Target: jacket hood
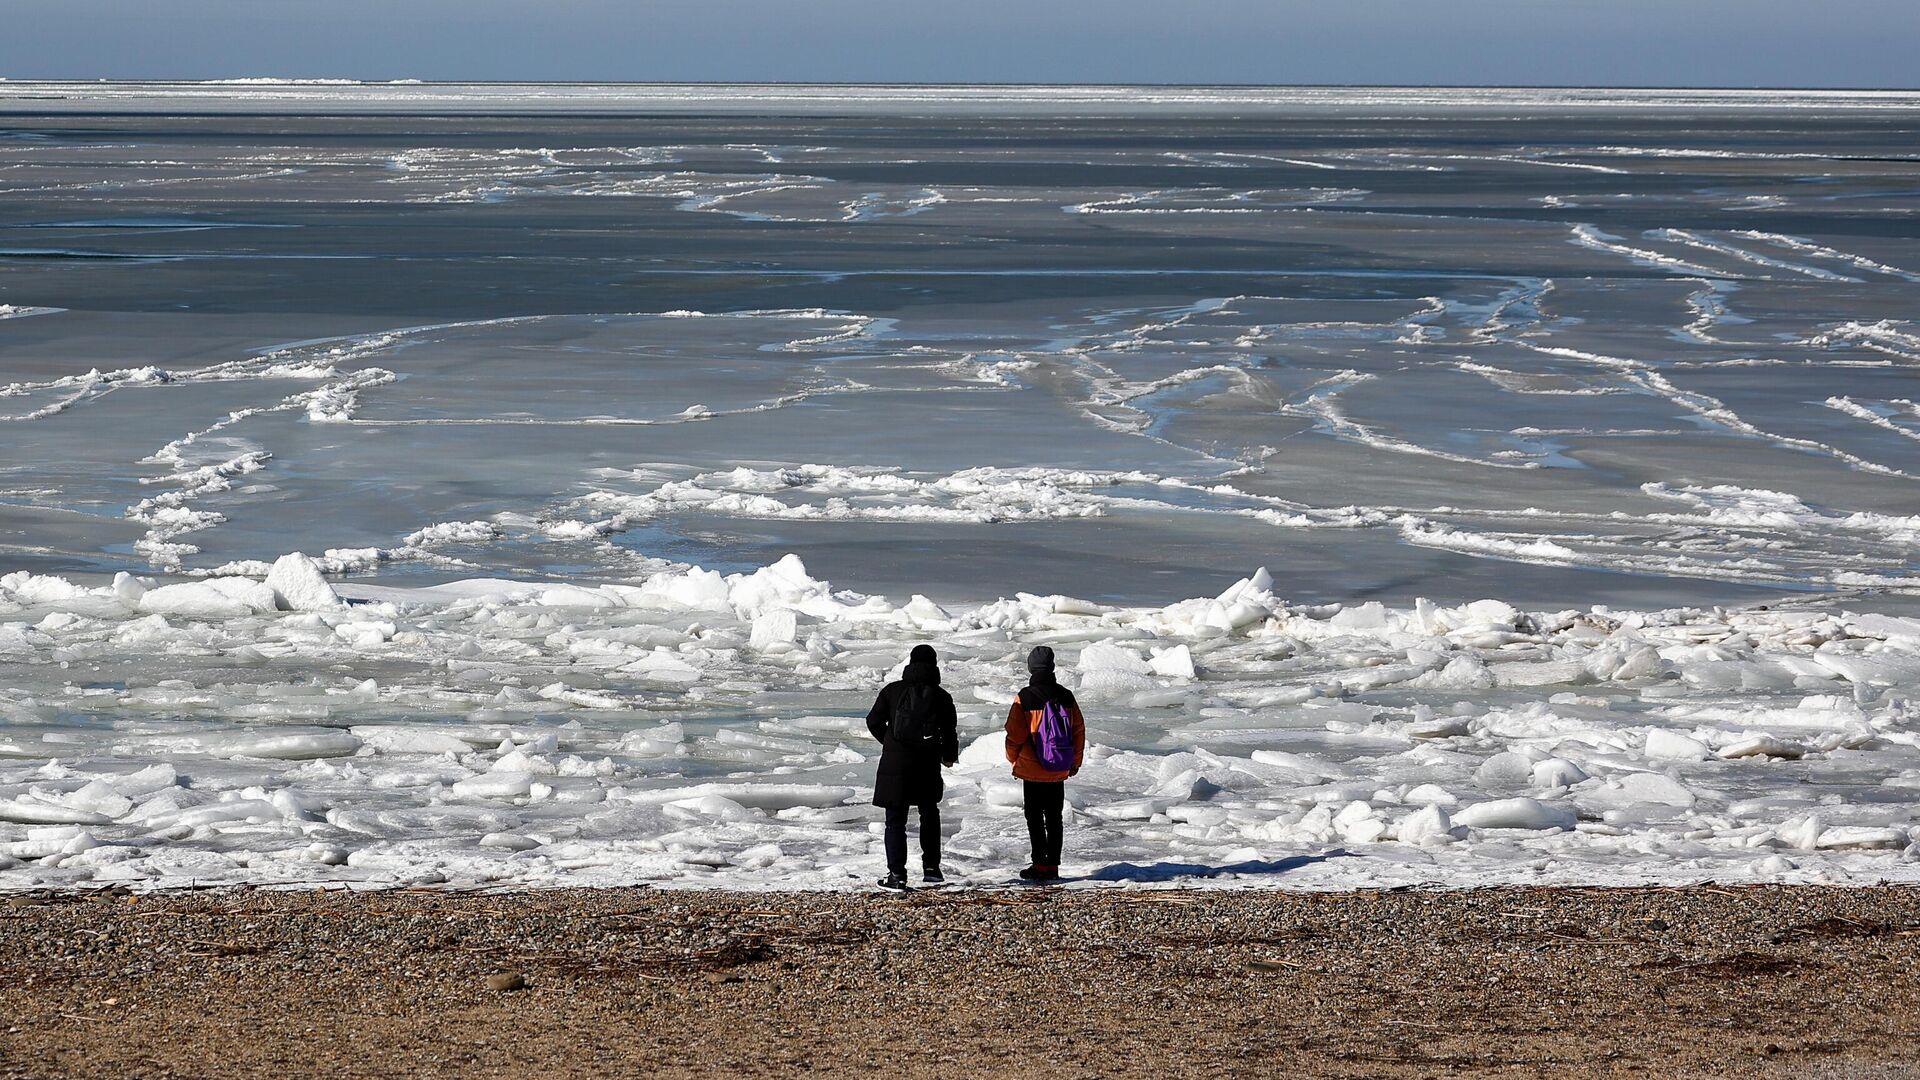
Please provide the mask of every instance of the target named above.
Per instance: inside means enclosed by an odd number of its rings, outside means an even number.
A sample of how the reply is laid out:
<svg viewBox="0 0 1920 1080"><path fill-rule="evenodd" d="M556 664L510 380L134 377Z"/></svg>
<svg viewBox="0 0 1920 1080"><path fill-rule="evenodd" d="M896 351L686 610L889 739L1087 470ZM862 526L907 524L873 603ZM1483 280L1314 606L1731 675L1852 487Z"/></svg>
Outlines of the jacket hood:
<svg viewBox="0 0 1920 1080"><path fill-rule="evenodd" d="M910 685L923 685L940 686L941 678L937 664L930 662L911 662L903 668L902 681Z"/></svg>
<svg viewBox="0 0 1920 1080"><path fill-rule="evenodd" d="M1040 708L1050 701L1066 706L1074 705L1074 697L1070 690L1060 684L1053 670L1049 668L1031 672L1028 686L1022 689L1019 696L1023 706L1029 708Z"/></svg>

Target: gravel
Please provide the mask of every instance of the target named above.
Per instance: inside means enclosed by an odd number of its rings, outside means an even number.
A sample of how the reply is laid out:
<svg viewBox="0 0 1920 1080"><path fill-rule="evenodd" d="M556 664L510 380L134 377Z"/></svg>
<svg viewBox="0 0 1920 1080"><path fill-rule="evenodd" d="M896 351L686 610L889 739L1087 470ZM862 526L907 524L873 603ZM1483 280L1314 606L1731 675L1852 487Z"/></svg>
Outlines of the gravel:
<svg viewBox="0 0 1920 1080"><path fill-rule="evenodd" d="M1307 894L1106 890L961 890L896 897L606 889L479 894L228 891L161 895L13 896L0 909L0 1077L372 1076L450 1069L482 1076L539 1070L662 1077L837 1075L1032 1076L1911 1076L1920 1052L1920 889L1696 886L1676 889L1508 889Z"/></svg>

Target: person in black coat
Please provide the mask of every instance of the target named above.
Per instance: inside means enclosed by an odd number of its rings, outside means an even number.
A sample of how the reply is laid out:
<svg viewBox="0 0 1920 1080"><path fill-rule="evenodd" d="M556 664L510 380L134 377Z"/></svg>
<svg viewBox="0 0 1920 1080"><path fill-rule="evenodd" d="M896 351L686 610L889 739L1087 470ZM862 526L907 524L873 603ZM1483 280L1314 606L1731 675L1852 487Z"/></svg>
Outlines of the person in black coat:
<svg viewBox="0 0 1920 1080"><path fill-rule="evenodd" d="M951 696L942 688L934 648L922 644L913 649L901 679L883 687L866 719L870 733L882 744L873 802L886 810L884 840L889 874L879 882L885 888L906 889L906 824L909 807L919 807L923 880L930 884L941 884L939 802L945 790L940 768L956 764L959 753L956 710Z"/></svg>

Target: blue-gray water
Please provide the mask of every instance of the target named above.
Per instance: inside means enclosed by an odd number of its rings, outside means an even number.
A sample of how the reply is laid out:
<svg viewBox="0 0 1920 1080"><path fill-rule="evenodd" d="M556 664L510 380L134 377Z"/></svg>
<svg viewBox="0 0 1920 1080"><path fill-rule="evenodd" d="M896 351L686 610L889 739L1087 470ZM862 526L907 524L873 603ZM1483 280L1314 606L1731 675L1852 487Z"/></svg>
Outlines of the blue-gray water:
<svg viewBox="0 0 1920 1080"><path fill-rule="evenodd" d="M1209 591L1264 563L1290 596L1320 600L1501 597L1531 603L1656 605L1909 588L1920 476L1919 329L1920 102L1895 95L1562 94L1488 91L842 91L797 89L150 87L7 84L0 96L0 302L23 312L0 331L0 570L184 572L345 548L333 567L415 580L484 575L622 579L662 558L732 571L797 551L818 576L868 591L979 600L1024 590L1153 603ZM407 539L449 521L482 525Z"/></svg>

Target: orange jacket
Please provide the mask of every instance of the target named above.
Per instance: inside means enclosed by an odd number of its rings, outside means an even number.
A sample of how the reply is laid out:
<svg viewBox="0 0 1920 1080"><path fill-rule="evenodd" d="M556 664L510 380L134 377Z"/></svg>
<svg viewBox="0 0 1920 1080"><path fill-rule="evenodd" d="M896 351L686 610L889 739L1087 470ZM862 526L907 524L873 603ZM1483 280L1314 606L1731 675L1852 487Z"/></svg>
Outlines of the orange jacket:
<svg viewBox="0 0 1920 1080"><path fill-rule="evenodd" d="M1072 769L1065 771L1048 770L1039 761L1034 744L1034 736L1044 714L1044 708L1028 708L1017 697L1010 710L1006 724L1006 753L1016 778L1038 782L1059 782L1076 773L1083 762L1085 742L1085 726L1083 717L1076 703L1068 705L1075 749Z"/></svg>

